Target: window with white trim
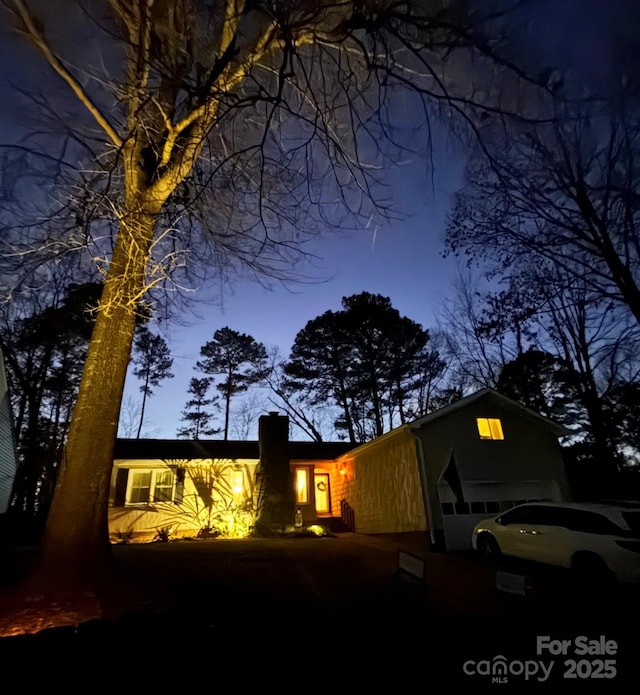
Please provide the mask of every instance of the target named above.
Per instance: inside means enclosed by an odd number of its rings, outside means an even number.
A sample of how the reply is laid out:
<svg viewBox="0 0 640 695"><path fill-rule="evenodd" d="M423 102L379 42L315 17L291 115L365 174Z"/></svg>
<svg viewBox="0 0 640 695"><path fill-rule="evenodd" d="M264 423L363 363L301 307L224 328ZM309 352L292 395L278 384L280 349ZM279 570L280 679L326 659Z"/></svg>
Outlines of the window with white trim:
<svg viewBox="0 0 640 695"><path fill-rule="evenodd" d="M130 469L127 484L126 503L131 505L140 504L147 504L153 502L173 502L175 485L175 476L174 471L165 469L145 469L147 470Z"/></svg>

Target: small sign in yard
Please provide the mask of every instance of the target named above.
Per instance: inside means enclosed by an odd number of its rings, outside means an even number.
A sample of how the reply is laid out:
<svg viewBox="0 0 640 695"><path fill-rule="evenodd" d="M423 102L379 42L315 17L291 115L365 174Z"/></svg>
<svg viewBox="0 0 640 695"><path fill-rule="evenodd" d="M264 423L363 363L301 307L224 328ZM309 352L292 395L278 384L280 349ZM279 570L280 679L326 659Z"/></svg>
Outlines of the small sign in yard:
<svg viewBox="0 0 640 695"><path fill-rule="evenodd" d="M528 583L526 575L518 574L510 572L500 571L496 571L496 588L502 591L513 594L522 595L522 596L526 595L530 587Z"/></svg>
<svg viewBox="0 0 640 695"><path fill-rule="evenodd" d="M398 574L400 578L413 582L423 584L425 579L425 561L422 559L403 551L399 551L398 558Z"/></svg>

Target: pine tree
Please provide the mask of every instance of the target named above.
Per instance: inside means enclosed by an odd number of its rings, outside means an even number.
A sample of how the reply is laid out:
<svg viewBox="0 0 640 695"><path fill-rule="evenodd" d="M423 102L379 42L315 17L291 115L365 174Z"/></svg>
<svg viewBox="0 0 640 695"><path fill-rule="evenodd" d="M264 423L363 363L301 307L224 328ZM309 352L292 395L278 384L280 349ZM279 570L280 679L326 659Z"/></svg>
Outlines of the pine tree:
<svg viewBox="0 0 640 695"><path fill-rule="evenodd" d="M413 408L410 403L416 399L421 388L421 380L429 335L419 324L404 316L392 306L389 298L365 292L342 298L343 309L337 312L329 311L307 323L304 329L297 334L289 361L284 368L291 383L304 392L311 405L332 400L342 412L334 426L346 430L352 443L361 442L382 434L385 430L384 414L389 412L389 427L393 427L395 415L403 423Z"/></svg>
<svg viewBox="0 0 640 695"><path fill-rule="evenodd" d="M256 384L265 378L267 367L267 353L264 345L258 342L251 336L237 332L226 327L216 331L212 340L202 346L200 352L204 359L197 362L197 367L206 374L215 375L224 375L224 380L215 386L223 396L225 404L224 441L228 439L230 408L230 403L233 396L247 390L250 385Z"/></svg>
<svg viewBox="0 0 640 695"><path fill-rule="evenodd" d="M134 353L133 362L135 366L133 371L134 375L143 381L140 390L143 395L139 424L136 437L139 439L143 424L146 401L153 393L152 387L157 387L161 381L167 378L174 378L170 370L173 364L166 341L160 336L153 333L143 326L139 330L134 342Z"/></svg>
<svg viewBox="0 0 640 695"><path fill-rule="evenodd" d="M209 426L209 424L214 415L208 408L212 407L218 407L218 397L207 398L207 392L211 383L211 378L191 378L188 391L193 397L187 401L185 409L182 414L182 420L188 422L189 425L181 428L177 434L180 437L198 440L201 435L210 436L217 434L220 430Z"/></svg>

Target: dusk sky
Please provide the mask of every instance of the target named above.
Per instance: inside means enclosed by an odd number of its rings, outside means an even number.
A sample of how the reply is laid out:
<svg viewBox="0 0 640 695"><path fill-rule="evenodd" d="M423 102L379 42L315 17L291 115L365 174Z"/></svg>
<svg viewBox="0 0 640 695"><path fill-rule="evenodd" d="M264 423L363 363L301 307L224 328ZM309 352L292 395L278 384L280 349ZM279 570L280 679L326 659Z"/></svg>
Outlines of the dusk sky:
<svg viewBox="0 0 640 695"><path fill-rule="evenodd" d="M452 195L462 182L464 158L444 132L435 142L433 180L429 176L424 162L409 156L389 178L392 197L398 212L407 216L402 220L344 235L334 233L318 241L313 251L319 256L317 266L308 269L319 281L267 291L254 282L240 282L225 293L217 304L205 304L195 307L201 318L190 318L185 325L170 327L164 334L174 358L174 378L164 382L148 402L143 436L175 438L191 377L202 375L194 370L200 347L224 326L251 335L267 347L277 346L286 357L297 333L311 319L328 310L339 310L342 297L365 291L386 295L400 312L428 328L435 326L435 313L442 297L449 293L455 272L454 261L442 259L444 232ZM639 20L637 0L566 2L534 1L532 20L527 33L514 39L523 55L540 61L541 65L565 63L575 80L591 79L599 85L619 76L616 66L629 60L637 71L637 46L632 39ZM0 64L5 65L4 93L13 93L15 84L28 86L29 80L41 73L32 50L16 38L0 41ZM20 105L0 110L1 144L19 139ZM124 397L140 400L139 382L131 374ZM0 29L5 35L6 25Z"/></svg>
<svg viewBox="0 0 640 695"><path fill-rule="evenodd" d="M180 413L187 399L187 390L190 378L204 375L194 370L201 345L212 339L215 331L226 326L243 333L248 333L267 347L277 346L287 356L297 333L310 320L328 310L340 310L342 297L366 291L387 296L400 312L427 328L435 325L434 311L440 298L449 291L455 271L455 262L441 257L446 216L452 195L462 178L462 157L455 166L450 154L442 156L433 190L421 162L408 163L398 172L393 190L398 208L408 215L407 219L392 222L378 229L375 234L370 230L320 239L315 247L319 260L308 272L325 281L264 289L255 282L240 282L221 298L220 305L202 305L195 307L203 320L189 319L189 325L172 328L165 336L174 357L174 378L164 381L148 403L145 432L153 437L173 437L179 425ZM139 398L139 383L131 374L127 382L125 397Z"/></svg>

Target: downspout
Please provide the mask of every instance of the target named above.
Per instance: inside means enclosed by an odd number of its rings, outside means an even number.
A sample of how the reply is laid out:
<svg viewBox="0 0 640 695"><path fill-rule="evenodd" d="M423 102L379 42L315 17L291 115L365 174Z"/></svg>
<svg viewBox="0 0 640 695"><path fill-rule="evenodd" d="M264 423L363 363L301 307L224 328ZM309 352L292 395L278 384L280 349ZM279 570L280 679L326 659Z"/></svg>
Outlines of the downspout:
<svg viewBox="0 0 640 695"><path fill-rule="evenodd" d="M412 432L415 440L418 466L421 482L424 508L426 513L429 527L429 534L432 546L436 544L435 533L432 510L429 498L428 489L428 482L426 466L424 455L424 448L420 437L416 434Z"/></svg>

